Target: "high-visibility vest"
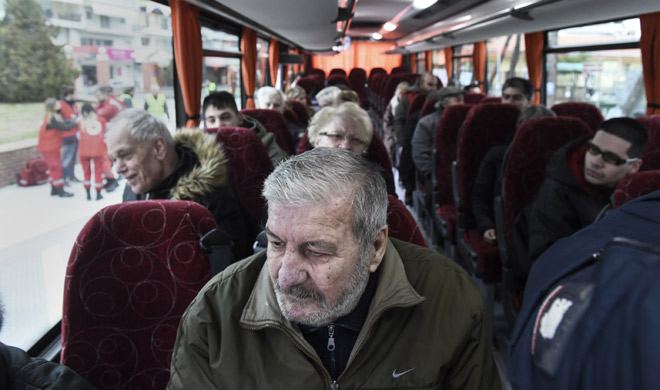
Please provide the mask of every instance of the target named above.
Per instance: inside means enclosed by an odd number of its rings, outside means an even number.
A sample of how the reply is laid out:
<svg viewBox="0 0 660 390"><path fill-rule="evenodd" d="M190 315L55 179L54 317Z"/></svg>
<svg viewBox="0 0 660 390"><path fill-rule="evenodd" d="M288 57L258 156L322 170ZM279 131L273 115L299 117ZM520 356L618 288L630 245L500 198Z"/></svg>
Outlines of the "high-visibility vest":
<svg viewBox="0 0 660 390"><path fill-rule="evenodd" d="M132 96L130 94L124 93L125 94L121 94L120 97L121 102L125 104L126 105L125 103L127 99L130 101L130 107L132 108L136 108L135 103Z"/></svg>
<svg viewBox="0 0 660 390"><path fill-rule="evenodd" d="M156 117L161 118L165 116L165 107L166 99L164 95L160 94L155 98L152 93L146 95L146 102L148 109L146 110Z"/></svg>
<svg viewBox="0 0 660 390"><path fill-rule="evenodd" d="M207 95L216 90L216 83L212 82L210 82L207 87Z"/></svg>

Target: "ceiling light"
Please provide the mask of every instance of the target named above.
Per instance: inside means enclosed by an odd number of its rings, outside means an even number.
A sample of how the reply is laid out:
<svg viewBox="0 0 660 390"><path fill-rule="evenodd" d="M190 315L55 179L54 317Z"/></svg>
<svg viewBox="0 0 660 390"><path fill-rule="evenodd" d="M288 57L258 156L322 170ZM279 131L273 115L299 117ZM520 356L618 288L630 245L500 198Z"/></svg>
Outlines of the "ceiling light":
<svg viewBox="0 0 660 390"><path fill-rule="evenodd" d="M378 40L382 39L382 35L376 32L372 34L372 37L374 40Z"/></svg>
<svg viewBox="0 0 660 390"><path fill-rule="evenodd" d="M383 26L383 29L387 31L394 31L398 26L395 24L390 22L386 22Z"/></svg>
<svg viewBox="0 0 660 390"><path fill-rule="evenodd" d="M429 7L436 3L439 0L414 0L412 4L412 7L419 10L428 8Z"/></svg>

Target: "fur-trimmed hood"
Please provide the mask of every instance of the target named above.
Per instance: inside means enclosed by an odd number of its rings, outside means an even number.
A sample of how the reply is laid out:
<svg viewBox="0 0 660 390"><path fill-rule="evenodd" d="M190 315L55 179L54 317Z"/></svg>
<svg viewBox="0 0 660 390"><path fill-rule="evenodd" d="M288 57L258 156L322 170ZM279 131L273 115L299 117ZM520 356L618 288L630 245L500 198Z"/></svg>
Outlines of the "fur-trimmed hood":
<svg viewBox="0 0 660 390"><path fill-rule="evenodd" d="M192 168L189 172L182 175L171 189L170 199L177 200L197 200L208 196L214 192L218 187L228 186L228 161L221 143L217 142L215 135L208 134L198 129L178 130L174 136L175 146L190 150L198 158L199 164Z"/></svg>

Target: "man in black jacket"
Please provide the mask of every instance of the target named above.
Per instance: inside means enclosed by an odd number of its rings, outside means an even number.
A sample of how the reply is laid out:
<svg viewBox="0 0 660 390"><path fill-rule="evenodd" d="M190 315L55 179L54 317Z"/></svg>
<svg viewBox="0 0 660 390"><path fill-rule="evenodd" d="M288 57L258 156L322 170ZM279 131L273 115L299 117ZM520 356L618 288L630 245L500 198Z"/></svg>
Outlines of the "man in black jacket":
<svg viewBox="0 0 660 390"><path fill-rule="evenodd" d="M0 389L6 389L10 390L19 389L42 390L87 390L96 388L68 367L54 363L41 359L31 357L21 349L5 345L0 342ZM0 330L2 327L4 315L2 302L0 299Z"/></svg>
<svg viewBox="0 0 660 390"><path fill-rule="evenodd" d="M234 244L232 251L235 259L239 260L252 254L252 244L258 230L242 207L228 181L229 169L222 145L217 142L214 136L197 130L178 131L173 138L165 124L150 114L141 109L130 109L122 112L109 124L106 139L109 155L116 163L117 170L127 181L122 201L158 199L187 200L199 203L211 211L220 228L232 236Z"/></svg>
<svg viewBox="0 0 660 390"><path fill-rule="evenodd" d="M619 181L629 174L637 172L642 164L641 158L648 138L645 128L636 120L629 118L613 118L602 123L592 140L579 139L561 148L551 157L546 170L546 178L538 192L536 200L532 208L529 223L529 255L530 263L560 238L569 236L592 223L600 211L605 206Z"/></svg>
<svg viewBox="0 0 660 390"><path fill-rule="evenodd" d="M207 131L225 126L232 127L242 127L254 131L261 140L274 166L275 166L290 156L280 148L276 141L274 133L268 132L264 126L255 119L240 112L237 107L234 96L225 91L210 93L203 101L203 113L204 127Z"/></svg>

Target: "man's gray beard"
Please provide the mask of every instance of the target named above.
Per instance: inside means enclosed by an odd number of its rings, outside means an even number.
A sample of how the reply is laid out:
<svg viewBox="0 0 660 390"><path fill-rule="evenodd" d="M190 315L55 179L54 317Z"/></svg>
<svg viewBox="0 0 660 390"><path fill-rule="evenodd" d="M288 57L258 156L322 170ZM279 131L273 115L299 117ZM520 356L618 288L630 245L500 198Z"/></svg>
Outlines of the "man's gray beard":
<svg viewBox="0 0 660 390"><path fill-rule="evenodd" d="M329 307L320 292L308 287L301 285L297 285L284 290L280 289L278 281L272 281L278 304L281 312L286 319L304 325L316 327L324 326L343 316L348 314L355 309L365 289L369 279L369 262L368 251L360 251L360 259L356 264L355 269L351 272L349 282L337 300L338 304L333 307ZM321 305L321 308L315 313L304 318L292 319L287 311L285 294L290 295L296 298L307 298Z"/></svg>

